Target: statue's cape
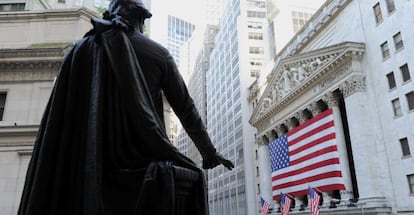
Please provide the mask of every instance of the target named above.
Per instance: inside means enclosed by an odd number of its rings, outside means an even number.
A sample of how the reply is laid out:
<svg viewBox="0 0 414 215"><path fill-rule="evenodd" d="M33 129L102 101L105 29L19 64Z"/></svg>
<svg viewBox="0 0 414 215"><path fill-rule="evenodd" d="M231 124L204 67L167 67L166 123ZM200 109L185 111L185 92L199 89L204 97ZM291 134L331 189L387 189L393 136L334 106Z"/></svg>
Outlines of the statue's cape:
<svg viewBox="0 0 414 215"><path fill-rule="evenodd" d="M59 73L41 122L27 174L18 214L23 215L55 215L69 214L73 215L118 214L174 214L175 201L174 166L181 166L197 172L199 179L195 191L194 204L198 210L192 214L204 214L208 212L204 178L201 171L188 158L181 154L170 143L164 128L156 112L138 61L125 29L124 22L115 19L111 21L101 20L93 20L94 29L75 45L65 58Z"/></svg>

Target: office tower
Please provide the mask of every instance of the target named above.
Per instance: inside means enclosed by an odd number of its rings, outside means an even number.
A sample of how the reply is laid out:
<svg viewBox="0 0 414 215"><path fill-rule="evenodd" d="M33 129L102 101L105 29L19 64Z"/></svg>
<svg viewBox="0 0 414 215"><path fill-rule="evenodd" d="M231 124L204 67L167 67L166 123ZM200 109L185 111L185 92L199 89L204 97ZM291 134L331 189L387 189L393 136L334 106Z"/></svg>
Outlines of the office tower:
<svg viewBox="0 0 414 215"><path fill-rule="evenodd" d="M256 210L256 203L254 183L253 160L252 148L255 140L253 127L249 124L250 108L247 100L248 96L248 88L260 75L261 68L265 59L265 39L264 28L266 24L266 12L265 1L257 0L230 0L227 5L224 14L221 19L219 32L216 37L216 44L210 58L210 68L207 74L207 126L213 142L220 152L235 163L236 168L230 171L220 167L208 171L209 198L210 214L254 214Z"/></svg>

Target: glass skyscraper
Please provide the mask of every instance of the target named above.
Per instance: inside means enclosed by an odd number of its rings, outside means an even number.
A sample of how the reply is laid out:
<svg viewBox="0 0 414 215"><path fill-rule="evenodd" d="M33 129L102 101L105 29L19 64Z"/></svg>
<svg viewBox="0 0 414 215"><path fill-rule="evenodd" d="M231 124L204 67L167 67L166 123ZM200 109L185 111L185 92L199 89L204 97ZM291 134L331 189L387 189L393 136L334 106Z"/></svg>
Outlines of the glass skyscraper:
<svg viewBox="0 0 414 215"><path fill-rule="evenodd" d="M173 57L178 67L180 66L180 48L184 43L188 41L192 34L195 28L195 25L189 22L183 20L177 17L170 15L168 15L168 35L167 48Z"/></svg>

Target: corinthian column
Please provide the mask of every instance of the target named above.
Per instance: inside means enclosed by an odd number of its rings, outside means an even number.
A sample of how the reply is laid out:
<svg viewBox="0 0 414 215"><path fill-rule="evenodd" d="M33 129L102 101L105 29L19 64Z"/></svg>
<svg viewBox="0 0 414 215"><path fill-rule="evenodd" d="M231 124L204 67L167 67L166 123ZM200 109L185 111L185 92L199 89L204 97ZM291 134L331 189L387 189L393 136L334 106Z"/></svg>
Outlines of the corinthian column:
<svg viewBox="0 0 414 215"><path fill-rule="evenodd" d="M259 138L258 141L258 154L259 172L260 176L259 177L259 181L261 189L261 194L263 198L273 206L272 184L271 173L270 159L269 146L269 142L265 142L264 139L266 138ZM269 141L271 141L271 137L269 137Z"/></svg>
<svg viewBox="0 0 414 215"><path fill-rule="evenodd" d="M365 75L354 75L340 85L340 89L344 97L350 137L357 182L359 197L360 201L367 204L366 207L373 207L385 204L385 197L381 193L388 189L385 185L383 187L381 180L385 179L386 175L382 173L388 169L387 165L383 165L384 162L382 158L381 154L377 153L377 146L374 138L375 134L374 127L370 118L371 109L367 104L368 98L366 91Z"/></svg>
<svg viewBox="0 0 414 215"><path fill-rule="evenodd" d="M340 164L343 176L346 191L341 191L341 200L348 200L353 198L353 192L352 181L347 150L344 131L339 105L339 99L337 95L329 91L322 99L333 111L335 131L336 135L336 140L338 148L338 151L340 159Z"/></svg>

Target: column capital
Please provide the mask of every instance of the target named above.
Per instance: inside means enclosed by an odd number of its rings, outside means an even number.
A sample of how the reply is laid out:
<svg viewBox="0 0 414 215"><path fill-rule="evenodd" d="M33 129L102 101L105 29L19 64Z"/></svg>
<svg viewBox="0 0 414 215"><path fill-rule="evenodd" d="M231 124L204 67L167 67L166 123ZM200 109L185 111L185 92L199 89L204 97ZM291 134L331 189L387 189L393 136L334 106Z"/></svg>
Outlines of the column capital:
<svg viewBox="0 0 414 215"><path fill-rule="evenodd" d="M256 139L256 143L260 146L263 145L267 145L270 143L264 139L268 138L267 137L263 135L259 137Z"/></svg>
<svg viewBox="0 0 414 215"><path fill-rule="evenodd" d="M292 120L293 119L288 118L290 119L285 120L284 123L287 127L289 131L290 130L292 129L296 126L295 125Z"/></svg>
<svg viewBox="0 0 414 215"><path fill-rule="evenodd" d="M328 106L330 108L337 106L339 106L339 99L338 95L332 92L329 92L325 94L322 99Z"/></svg>
<svg viewBox="0 0 414 215"><path fill-rule="evenodd" d="M301 110L302 111L298 111L296 114L295 112L295 116L298 120L300 124L301 124L307 120L307 119L303 111Z"/></svg>
<svg viewBox="0 0 414 215"><path fill-rule="evenodd" d="M275 130L279 137L284 134L283 130L280 125L278 126L277 127L276 125Z"/></svg>
<svg viewBox="0 0 414 215"><path fill-rule="evenodd" d="M311 103L307 106L307 108L310 112L311 110L312 115L315 116L319 114L320 112L321 114L321 111L319 105L315 102L313 102Z"/></svg>
<svg viewBox="0 0 414 215"><path fill-rule="evenodd" d="M366 91L366 77L362 75L353 75L342 83L340 84L339 88L341 91L344 97L345 98L351 95L356 92L359 92Z"/></svg>

